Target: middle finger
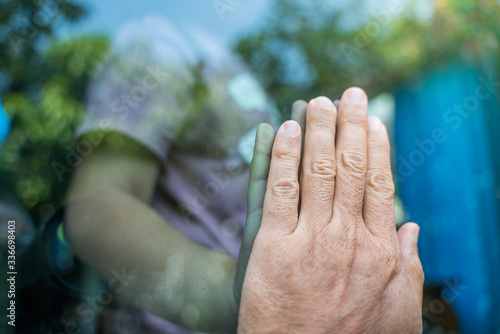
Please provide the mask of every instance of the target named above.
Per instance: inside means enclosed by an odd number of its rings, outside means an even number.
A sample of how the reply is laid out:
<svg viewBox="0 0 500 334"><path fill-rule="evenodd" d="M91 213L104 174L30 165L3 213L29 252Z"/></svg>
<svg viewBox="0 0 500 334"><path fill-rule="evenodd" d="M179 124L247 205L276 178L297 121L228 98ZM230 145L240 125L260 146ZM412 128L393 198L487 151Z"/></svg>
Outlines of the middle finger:
<svg viewBox="0 0 500 334"><path fill-rule="evenodd" d="M306 224L308 229L319 228L329 223L331 219L333 210L333 197L335 185L336 168L335 157L335 136L337 111L331 100L325 97L318 97L309 103L306 115L307 130L305 134L303 162L301 177L301 209L299 225L303 222Z"/></svg>
<svg viewBox="0 0 500 334"><path fill-rule="evenodd" d="M335 193L334 198L334 214L341 217L341 221L346 223L354 221L346 218L358 218L361 223L365 182L365 177L367 166L367 123L368 101L366 94L362 89L355 87L347 90L343 95L341 99L339 112L338 127L337 149L336 153L337 161L337 176Z"/></svg>

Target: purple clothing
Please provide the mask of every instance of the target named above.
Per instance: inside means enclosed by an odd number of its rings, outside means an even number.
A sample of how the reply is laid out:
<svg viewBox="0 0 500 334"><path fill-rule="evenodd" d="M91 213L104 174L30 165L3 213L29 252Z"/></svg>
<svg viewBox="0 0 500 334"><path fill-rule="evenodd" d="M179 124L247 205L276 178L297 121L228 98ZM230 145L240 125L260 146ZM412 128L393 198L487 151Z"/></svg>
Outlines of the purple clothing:
<svg viewBox="0 0 500 334"><path fill-rule="evenodd" d="M145 18L140 22L127 25L118 37L112 53L89 87L87 116L77 132L77 137L98 129L114 130L129 136L146 147L158 157L162 164L161 172L152 206L171 224L191 239L204 246L237 257L239 251L246 214L246 193L249 168L257 125L262 122L279 123L277 113L258 83L237 58L229 53L214 40L203 32L192 27L180 30L173 28L166 20L155 18ZM142 325L165 329L164 333L189 333L150 314L142 315Z"/></svg>

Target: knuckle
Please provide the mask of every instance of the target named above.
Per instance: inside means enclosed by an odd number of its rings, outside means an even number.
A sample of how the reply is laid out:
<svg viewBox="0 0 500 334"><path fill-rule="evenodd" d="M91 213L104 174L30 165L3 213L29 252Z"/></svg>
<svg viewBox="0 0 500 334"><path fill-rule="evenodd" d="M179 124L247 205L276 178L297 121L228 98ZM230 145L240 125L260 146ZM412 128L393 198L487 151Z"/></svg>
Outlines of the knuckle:
<svg viewBox="0 0 500 334"><path fill-rule="evenodd" d="M348 112L348 115L341 117L340 122L340 126L345 126L366 127L367 123L367 115L366 110L365 112L366 106L363 104L357 104L352 106L352 110Z"/></svg>
<svg viewBox="0 0 500 334"><path fill-rule="evenodd" d="M318 159L311 162L310 169L310 175L313 177L317 177L331 181L335 181L336 171L336 165L334 159Z"/></svg>
<svg viewBox="0 0 500 334"><path fill-rule="evenodd" d="M386 199L392 200L394 196L395 190L395 186L391 176L383 172L376 171L369 174L368 180L368 186L372 188L376 192L381 195Z"/></svg>
<svg viewBox="0 0 500 334"><path fill-rule="evenodd" d="M300 160L300 155L297 153L291 151L283 150L278 150L274 152L273 157L274 158L280 161L285 161L290 162L294 164L298 164Z"/></svg>
<svg viewBox="0 0 500 334"><path fill-rule="evenodd" d="M296 180L290 179L282 178L270 185L270 190L273 195L274 196L280 199L296 199L299 195L299 185Z"/></svg>
<svg viewBox="0 0 500 334"><path fill-rule="evenodd" d="M333 121L334 117L333 118L331 114L327 115L326 114L322 116L324 117L317 117L309 122L311 129L316 129L325 134L325 135L332 136L334 133L336 126L335 127L335 122Z"/></svg>
<svg viewBox="0 0 500 334"><path fill-rule="evenodd" d="M365 156L359 152L350 151L341 153L341 158L343 167L349 172L357 176L361 176L365 174L367 164Z"/></svg>

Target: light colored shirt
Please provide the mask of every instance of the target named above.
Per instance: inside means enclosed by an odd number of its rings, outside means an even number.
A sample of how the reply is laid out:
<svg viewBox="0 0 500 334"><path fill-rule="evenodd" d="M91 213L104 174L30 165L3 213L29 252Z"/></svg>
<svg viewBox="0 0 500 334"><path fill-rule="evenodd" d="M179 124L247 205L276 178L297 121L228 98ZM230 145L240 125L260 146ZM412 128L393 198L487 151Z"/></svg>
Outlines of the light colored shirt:
<svg viewBox="0 0 500 334"><path fill-rule="evenodd" d="M240 60L218 44L215 39L195 27L176 28L163 19L148 17L139 22L129 24L117 38L113 51L96 76L89 88L87 115L76 136L102 129L117 131L141 143L157 156L162 166L152 206L171 224L195 242L234 257L238 256L246 214L246 193L249 171L257 125L262 122L280 123L277 112L257 81ZM151 315L135 309L134 314L141 314L141 325L151 332L151 326L167 333L190 333Z"/></svg>

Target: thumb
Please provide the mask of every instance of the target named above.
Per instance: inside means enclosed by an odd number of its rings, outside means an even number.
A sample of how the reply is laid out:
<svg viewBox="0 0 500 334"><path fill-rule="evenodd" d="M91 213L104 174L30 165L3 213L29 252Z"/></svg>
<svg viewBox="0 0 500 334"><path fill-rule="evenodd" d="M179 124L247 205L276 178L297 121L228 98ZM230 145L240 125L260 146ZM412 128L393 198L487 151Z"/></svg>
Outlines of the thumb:
<svg viewBox="0 0 500 334"><path fill-rule="evenodd" d="M400 228L398 232L398 237L405 268L413 291L416 298L421 308L422 305L423 294L424 274L418 252L418 244L417 246L420 228L416 223L407 223Z"/></svg>

